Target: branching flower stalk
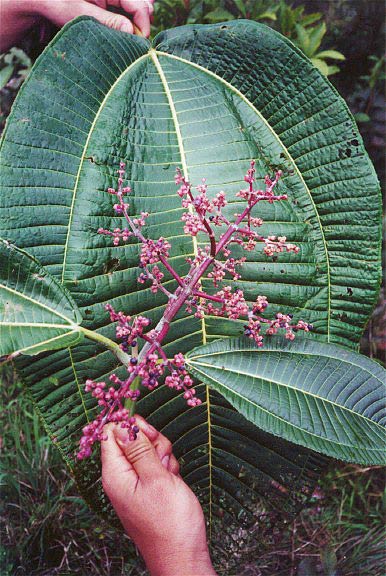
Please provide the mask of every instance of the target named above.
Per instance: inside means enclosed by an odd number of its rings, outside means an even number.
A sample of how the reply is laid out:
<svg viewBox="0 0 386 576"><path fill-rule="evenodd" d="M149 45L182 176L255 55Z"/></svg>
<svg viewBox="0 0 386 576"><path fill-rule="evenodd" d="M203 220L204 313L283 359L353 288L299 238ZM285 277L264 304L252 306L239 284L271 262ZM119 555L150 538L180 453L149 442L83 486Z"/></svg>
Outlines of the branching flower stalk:
<svg viewBox="0 0 386 576"><path fill-rule="evenodd" d="M136 399L140 396L139 383L150 390L156 388L167 370L165 385L178 391L182 391L189 407L200 405L202 400L197 398L192 379L186 369L184 355L179 353L168 359L161 345L169 331L171 323L183 306L197 318L210 315L228 318L232 320L245 319L244 334L255 341L260 348L263 344L262 324L267 324L266 334L272 335L283 329L287 339L294 340L296 330L308 331L313 327L302 320L293 325L291 314L277 313L274 319L268 319L261 316L269 304L266 296L259 295L252 305L248 304L241 289L221 284L227 274L235 281L241 277L237 269L245 263L246 257L235 259L231 254L231 245L235 244L247 251L253 251L259 242L264 244L264 253L270 257L285 251L297 253L300 249L295 245L287 242L284 236L262 236L255 229L263 225L263 220L252 215L253 208L261 201L275 202L288 199L286 194L276 194L275 189L282 174L279 170L272 179L265 175L265 190L255 189L255 164L253 160L244 178L247 186L235 195L245 200L245 206L241 214L235 214L235 222L231 223L222 212L227 203L224 192L218 192L213 200L208 199L206 180L196 187L197 193L193 193L191 185L177 168L175 180L183 207L188 209L183 214L184 232L192 236L202 233L207 235L209 242L205 249L200 248L194 258L188 258L189 271L183 279L169 263L170 243L162 237L157 240L146 238L142 232L149 214L143 211L136 219L128 214L129 205L126 200L131 191L130 186L124 186L125 163L119 165L117 190L109 188L108 193L116 197L115 212L126 219L128 227L116 228L112 231L100 228L97 233L112 237L114 247L134 236L141 244L138 281L143 284L150 282L152 292L162 291L168 300L163 316L155 328L148 330L151 320L141 315L132 317L117 311L109 304L105 306L112 322L117 322L116 335L120 342L120 348L125 354L128 377L122 381L114 373L110 377L110 387L104 382L86 381L85 389L97 399L102 410L95 420L84 427L77 458L82 459L90 455L94 442L104 440L103 427L107 422L114 422L127 429L129 438L135 440L139 430L133 416ZM172 276L177 283L176 291L170 292L162 283L164 273L160 266ZM201 281L205 275L212 280L216 292L208 293L202 290ZM217 240L214 231L216 227L224 230ZM138 355L138 342L142 338L144 345Z"/></svg>

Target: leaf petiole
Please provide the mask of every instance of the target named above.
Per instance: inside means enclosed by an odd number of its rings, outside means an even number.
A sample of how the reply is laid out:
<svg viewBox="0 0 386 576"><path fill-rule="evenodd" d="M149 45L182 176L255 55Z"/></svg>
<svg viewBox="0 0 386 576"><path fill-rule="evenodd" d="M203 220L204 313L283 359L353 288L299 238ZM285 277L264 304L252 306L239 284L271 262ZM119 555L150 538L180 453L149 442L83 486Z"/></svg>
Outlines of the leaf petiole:
<svg viewBox="0 0 386 576"><path fill-rule="evenodd" d="M107 348L114 353L114 354L118 359L124 366L128 366L131 356L129 355L120 348L120 346L110 339L106 337L95 331L89 330L79 325L78 329L82 332L84 336L99 343L104 345Z"/></svg>

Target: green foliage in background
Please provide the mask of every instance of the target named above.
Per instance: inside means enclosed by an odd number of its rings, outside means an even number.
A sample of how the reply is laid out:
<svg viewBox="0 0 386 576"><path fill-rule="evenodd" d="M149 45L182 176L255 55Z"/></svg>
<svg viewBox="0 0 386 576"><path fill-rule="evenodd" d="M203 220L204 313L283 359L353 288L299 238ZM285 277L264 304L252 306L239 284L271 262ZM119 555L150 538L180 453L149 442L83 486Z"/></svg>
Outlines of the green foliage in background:
<svg viewBox="0 0 386 576"><path fill-rule="evenodd" d="M311 32L313 28L323 17L323 13L317 12L309 13L305 14L305 9L304 5L293 8L291 3L287 3L285 0L281 0L278 4L278 13L277 17L278 23L278 29L283 35L292 40L296 39L297 35L297 31L296 27L300 25L308 32Z"/></svg>
<svg viewBox="0 0 386 576"><path fill-rule="evenodd" d="M377 90L382 91L382 87L386 78L385 65L385 56L370 55L368 59L370 63L373 63L368 74L361 76L355 91L352 96L354 99L356 92L360 92L367 88L368 92L364 111L359 111L354 114L355 120L359 123L368 123L371 119L369 115L370 110L374 104L374 100Z"/></svg>
<svg viewBox="0 0 386 576"><path fill-rule="evenodd" d="M386 78L385 68L385 56L379 57L375 55L369 56L369 61L373 63L373 65L368 75L364 75L359 78L366 82L371 90L374 90L378 84L382 83Z"/></svg>
<svg viewBox="0 0 386 576"><path fill-rule="evenodd" d="M32 65L31 60L21 48L12 47L8 52L0 55L0 90L5 86L14 74L16 71L18 77L13 84L14 89L19 87L28 74Z"/></svg>
<svg viewBox="0 0 386 576"><path fill-rule="evenodd" d="M297 33L294 43L298 46L311 61L325 76L329 76L340 71L337 65L330 66L325 62L329 60L342 61L346 58L339 52L335 50L327 50L319 51L323 38L327 30L324 22L311 29L307 29L300 24L296 24L295 28Z"/></svg>
<svg viewBox="0 0 386 576"><path fill-rule="evenodd" d="M152 33L156 34L165 29L186 24L201 23L213 23L230 21L236 18L247 19L255 21L263 21L293 41L326 77L339 72L339 66L327 64L330 60L341 61L345 59L344 55L335 50L319 50L320 46L327 31L326 24L323 20L323 14L319 12L311 13L305 13L305 7L301 5L295 8L284 0L277 1L269 0L158 0L155 6L155 22Z"/></svg>

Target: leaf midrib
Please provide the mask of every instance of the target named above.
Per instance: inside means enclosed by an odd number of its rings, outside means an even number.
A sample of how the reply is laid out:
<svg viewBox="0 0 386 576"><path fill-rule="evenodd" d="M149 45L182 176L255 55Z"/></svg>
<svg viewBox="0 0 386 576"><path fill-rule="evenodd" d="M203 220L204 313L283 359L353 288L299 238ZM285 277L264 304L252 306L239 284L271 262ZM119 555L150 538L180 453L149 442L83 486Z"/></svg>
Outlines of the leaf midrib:
<svg viewBox="0 0 386 576"><path fill-rule="evenodd" d="M28 354L29 351L33 351L34 348L38 348L56 340L65 339L67 339L69 335L76 334L80 334L78 330L76 330L72 329L67 332L40 342L25 347L15 351L12 354L12 356L16 356L20 354Z"/></svg>
<svg viewBox="0 0 386 576"><path fill-rule="evenodd" d="M264 349L262 350L250 348L236 348L228 352L255 353L263 354L272 352L275 353L285 354L292 355L290 354L309 356L313 357L316 356L322 356L340 361L346 364L351 364L361 369L376 379L382 384L385 384L379 377L375 375L362 365L351 360L349 360L328 354L323 354L320 349L315 353L303 350L297 351L290 351L278 349ZM193 359L224 354L224 351L214 351L207 354L199 354L196 356L190 356L189 359ZM350 351L343 347L341 347L343 352L349 353ZM359 356L365 361L367 361L367 357L363 356ZM321 346L320 341L317 345Z"/></svg>
<svg viewBox="0 0 386 576"><path fill-rule="evenodd" d="M27 300L31 302L36 306L38 306L54 314L54 315L62 318L68 322L68 326L77 325L67 317L56 310L39 301L32 298L20 292L5 285L0 283L0 289L3 289L15 294L16 294L23 299Z"/></svg>
<svg viewBox="0 0 386 576"><path fill-rule="evenodd" d="M76 329L79 326L72 324L58 324L54 323L34 322L21 322L17 321L13 322L4 321L0 320L0 326L15 326L39 328L53 328L64 329L73 331L75 326Z"/></svg>

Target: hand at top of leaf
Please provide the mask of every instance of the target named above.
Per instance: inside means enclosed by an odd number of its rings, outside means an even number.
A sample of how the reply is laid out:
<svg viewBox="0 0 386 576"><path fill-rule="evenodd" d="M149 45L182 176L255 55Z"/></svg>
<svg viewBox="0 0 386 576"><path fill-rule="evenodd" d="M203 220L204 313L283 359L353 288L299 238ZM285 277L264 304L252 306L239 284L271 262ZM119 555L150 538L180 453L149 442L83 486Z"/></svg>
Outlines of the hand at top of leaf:
<svg viewBox="0 0 386 576"><path fill-rule="evenodd" d="M4 51L17 42L27 30L39 22L39 17L45 17L59 27L80 16L91 16L107 27L124 32L141 35L148 37L150 33L150 21L152 20L154 0L27 0L1 0L0 4L3 29L0 45L0 50ZM131 18L109 11L109 7L119 8Z"/></svg>

